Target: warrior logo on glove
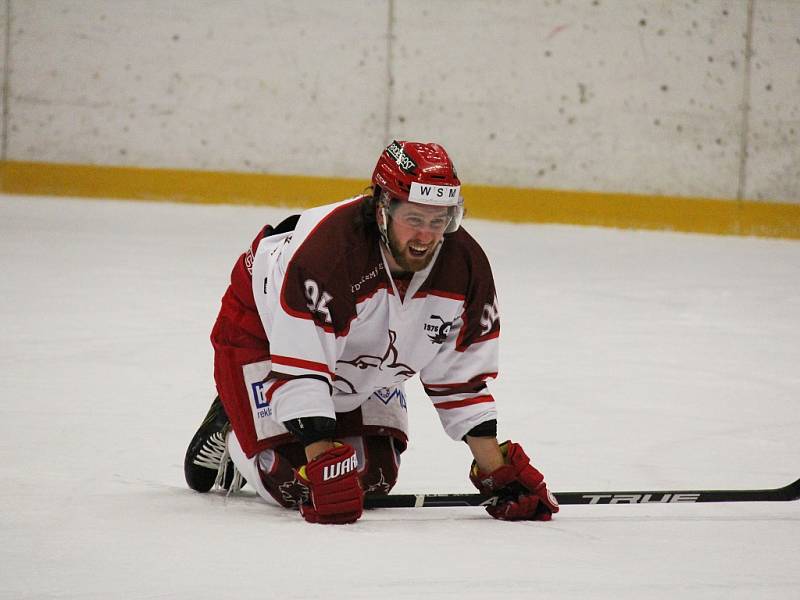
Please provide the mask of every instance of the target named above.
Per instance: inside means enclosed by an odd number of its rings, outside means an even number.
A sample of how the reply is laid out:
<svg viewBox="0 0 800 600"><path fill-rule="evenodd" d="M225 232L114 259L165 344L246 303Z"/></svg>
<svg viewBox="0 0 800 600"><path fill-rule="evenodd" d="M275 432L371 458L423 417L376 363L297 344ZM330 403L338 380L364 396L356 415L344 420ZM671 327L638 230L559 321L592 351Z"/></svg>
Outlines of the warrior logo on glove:
<svg viewBox="0 0 800 600"><path fill-rule="evenodd" d="M357 456L355 454L343 461L337 463L325 465L323 469L323 481L325 481L338 477L358 468Z"/></svg>
<svg viewBox="0 0 800 600"><path fill-rule="evenodd" d="M305 520L315 523L341 524L355 522L362 514L364 497L357 471L358 461L354 448L347 444L336 442L335 447L324 452L295 471L298 481L308 487L310 494L310 501L300 505L300 511Z"/></svg>

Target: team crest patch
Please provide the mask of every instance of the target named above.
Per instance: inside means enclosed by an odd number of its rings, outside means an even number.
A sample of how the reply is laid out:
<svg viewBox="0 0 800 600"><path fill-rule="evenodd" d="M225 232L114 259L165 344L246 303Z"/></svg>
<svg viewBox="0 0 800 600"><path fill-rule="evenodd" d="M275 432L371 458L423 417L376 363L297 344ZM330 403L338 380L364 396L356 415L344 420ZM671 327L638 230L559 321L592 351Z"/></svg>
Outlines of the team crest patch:
<svg viewBox="0 0 800 600"><path fill-rule="evenodd" d="M424 326L425 331L432 343L437 344L442 344L446 339L453 325L452 321L445 321L440 315L431 315L428 319Z"/></svg>

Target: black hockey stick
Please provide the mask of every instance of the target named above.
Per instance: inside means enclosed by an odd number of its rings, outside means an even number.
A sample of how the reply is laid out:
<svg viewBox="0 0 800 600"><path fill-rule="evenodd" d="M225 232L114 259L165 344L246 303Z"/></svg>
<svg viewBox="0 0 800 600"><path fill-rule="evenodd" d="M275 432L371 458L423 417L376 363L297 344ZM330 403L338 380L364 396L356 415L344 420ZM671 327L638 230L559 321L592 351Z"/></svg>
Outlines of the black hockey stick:
<svg viewBox="0 0 800 600"><path fill-rule="evenodd" d="M768 489L724 490L689 490L579 492L558 492L554 494L560 505L593 504L621 504L731 502L791 501L800 499L800 479L783 487ZM365 508L399 508L481 506L493 504L497 501L496 497L488 497L478 494L391 494L386 496L370 497L365 498Z"/></svg>

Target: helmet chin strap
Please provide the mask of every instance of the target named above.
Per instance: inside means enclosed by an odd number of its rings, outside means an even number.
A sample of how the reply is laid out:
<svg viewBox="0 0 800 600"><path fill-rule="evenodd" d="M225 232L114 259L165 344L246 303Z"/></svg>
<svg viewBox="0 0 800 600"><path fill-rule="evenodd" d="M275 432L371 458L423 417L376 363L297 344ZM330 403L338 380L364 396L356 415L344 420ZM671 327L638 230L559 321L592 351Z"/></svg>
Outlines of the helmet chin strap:
<svg viewBox="0 0 800 600"><path fill-rule="evenodd" d="M378 206L378 210L380 214L380 219L378 222L378 227L380 236L382 241L386 247L390 249L390 246L388 238L388 221L390 217L387 209L385 205L381 202Z"/></svg>
<svg viewBox="0 0 800 600"><path fill-rule="evenodd" d="M388 224L391 217L389 216L385 206L381 205L379 209L384 224L378 223L378 227L381 240L381 243L389 253L395 264L400 265L400 260L392 248L391 244L388 237Z"/></svg>
<svg viewBox="0 0 800 600"><path fill-rule="evenodd" d="M379 218L377 223L381 240L396 262L397 262L397 258L391 247L388 236L388 232L389 222L391 218L388 208L388 202L391 201L385 192L381 192L377 207L379 214Z"/></svg>

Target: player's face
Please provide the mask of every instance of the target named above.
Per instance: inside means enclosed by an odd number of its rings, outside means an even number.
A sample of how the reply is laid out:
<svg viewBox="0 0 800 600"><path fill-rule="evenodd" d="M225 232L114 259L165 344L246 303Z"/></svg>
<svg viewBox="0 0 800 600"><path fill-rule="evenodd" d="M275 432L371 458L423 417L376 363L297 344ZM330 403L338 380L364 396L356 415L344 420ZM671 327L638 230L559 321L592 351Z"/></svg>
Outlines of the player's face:
<svg viewBox="0 0 800 600"><path fill-rule="evenodd" d="M398 265L402 270L415 272L425 269L432 259L438 244L442 241L444 233L450 220L447 208L423 205L409 202L399 202L392 212L388 229L388 237L393 256Z"/></svg>

